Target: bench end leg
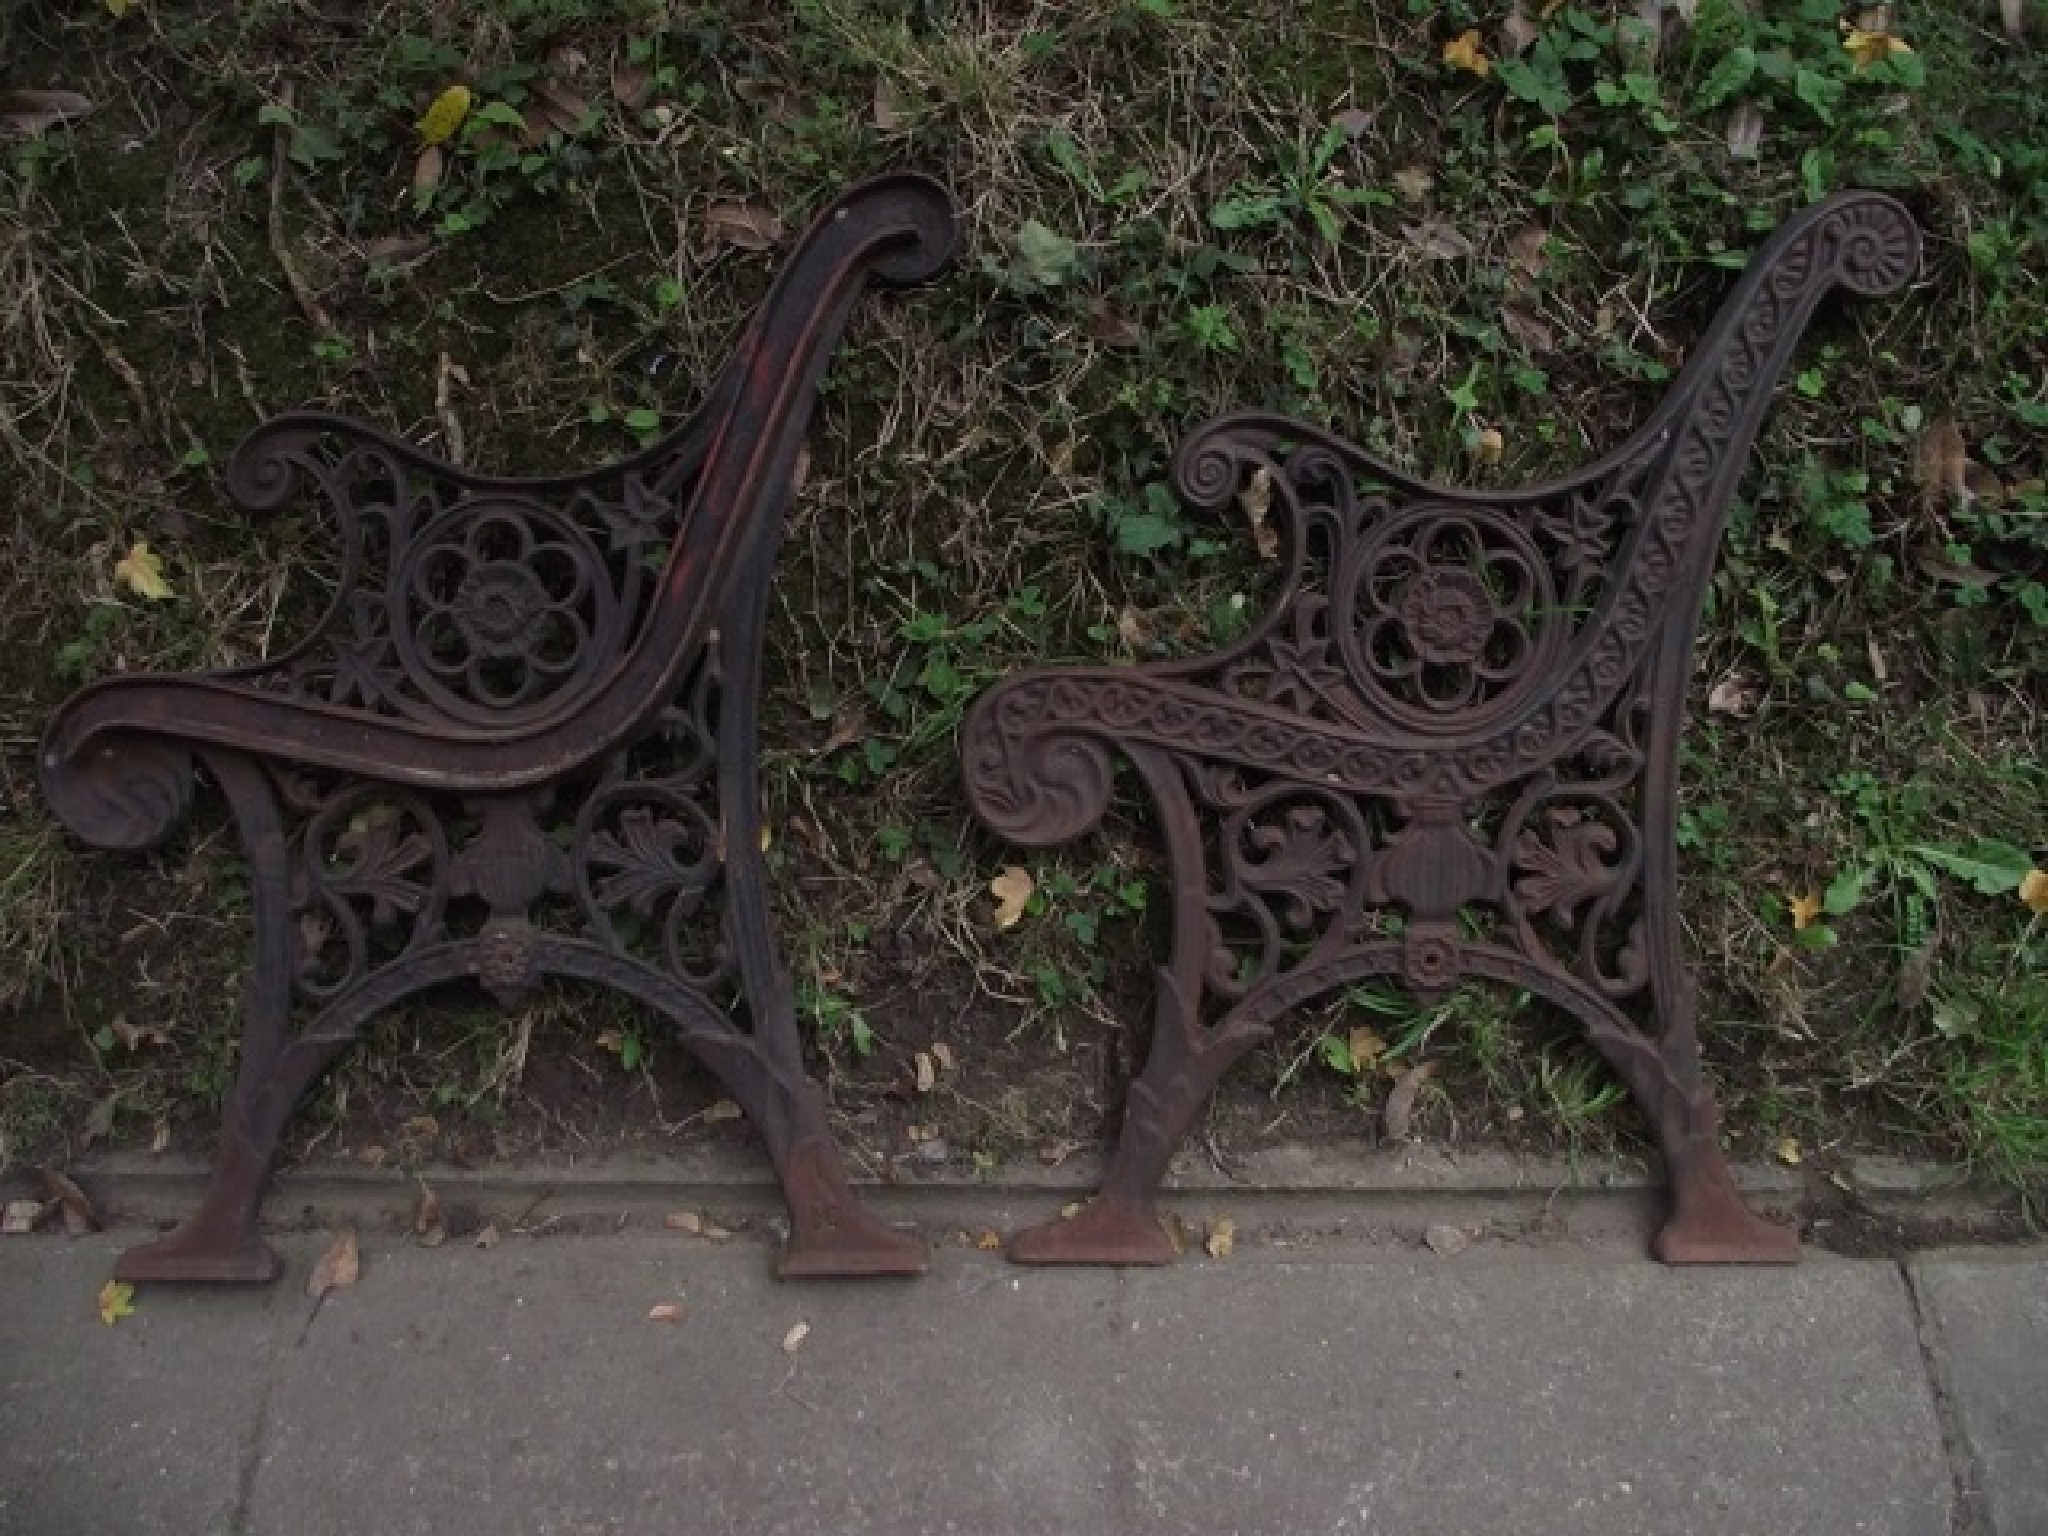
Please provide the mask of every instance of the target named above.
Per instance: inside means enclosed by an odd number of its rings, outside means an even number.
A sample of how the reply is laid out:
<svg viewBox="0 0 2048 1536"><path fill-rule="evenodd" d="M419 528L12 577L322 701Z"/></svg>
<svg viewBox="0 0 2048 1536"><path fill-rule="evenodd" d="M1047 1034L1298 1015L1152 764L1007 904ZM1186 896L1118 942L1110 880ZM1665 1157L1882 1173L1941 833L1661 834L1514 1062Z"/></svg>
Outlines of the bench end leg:
<svg viewBox="0 0 2048 1536"><path fill-rule="evenodd" d="M1652 1244L1656 1259L1671 1265L1720 1264L1791 1264L1800 1261L1800 1245L1797 1230L1757 1214L1744 1201L1717 1146L1707 1142L1701 1151L1671 1165L1672 1212Z"/></svg>
<svg viewBox="0 0 2048 1536"><path fill-rule="evenodd" d="M929 1266L929 1250L921 1238L886 1225L858 1203L832 1144L826 1136L808 1137L792 1151L783 1169L783 1181L791 1218L790 1240L776 1268L779 1278L859 1278L922 1275Z"/></svg>

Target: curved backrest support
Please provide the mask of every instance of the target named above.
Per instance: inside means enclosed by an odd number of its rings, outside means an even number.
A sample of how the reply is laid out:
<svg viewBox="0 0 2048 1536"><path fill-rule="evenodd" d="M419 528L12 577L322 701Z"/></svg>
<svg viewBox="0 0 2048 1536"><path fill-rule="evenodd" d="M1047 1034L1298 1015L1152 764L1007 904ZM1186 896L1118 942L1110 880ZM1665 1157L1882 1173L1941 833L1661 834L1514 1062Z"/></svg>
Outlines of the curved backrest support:
<svg viewBox="0 0 2048 1536"><path fill-rule="evenodd" d="M645 451L593 472L521 478L469 474L365 426L317 413L293 413L258 427L229 463L229 491L250 510L272 510L310 489L339 523L343 549L335 599L307 642L260 666L205 674L120 677L84 688L58 709L46 732L41 763L44 791L61 818L86 840L108 847L146 847L168 833L188 799L189 750L210 747L268 755L393 783L477 793L520 789L557 779L628 739L683 683L751 538L779 518L818 383L862 286L922 281L950 256L955 231L946 193L924 177L898 173L857 186L826 208L800 241L696 417Z"/></svg>

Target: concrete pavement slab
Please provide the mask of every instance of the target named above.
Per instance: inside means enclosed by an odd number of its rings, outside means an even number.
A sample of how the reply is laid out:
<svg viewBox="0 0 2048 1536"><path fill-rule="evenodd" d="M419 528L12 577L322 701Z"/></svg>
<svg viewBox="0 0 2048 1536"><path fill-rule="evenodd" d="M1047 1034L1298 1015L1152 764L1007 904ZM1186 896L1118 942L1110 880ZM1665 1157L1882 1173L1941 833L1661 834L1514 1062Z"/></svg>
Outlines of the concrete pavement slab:
<svg viewBox="0 0 2048 1536"><path fill-rule="evenodd" d="M1899 1266L1812 1256L1800 1270L1667 1272L1627 1244L1481 1242L1450 1260L1400 1244L1255 1245L1160 1272L1020 1271L991 1254L945 1245L921 1283L779 1286L766 1244L635 1228L418 1248L396 1234L365 1233L362 1281L315 1308L300 1289L321 1238L284 1237L290 1280L273 1292L142 1291L136 1317L104 1330L91 1305L119 1242L25 1239L0 1246L0 1308L10 1355L0 1391L3 1532L231 1532L235 1536L690 1533L1306 1532L1727 1533L1947 1533L1952 1482ZM680 1322L649 1321L661 1303L680 1305Z"/></svg>
<svg viewBox="0 0 2048 1536"><path fill-rule="evenodd" d="M232 1531L246 1475L253 1465L263 1404L280 1354L297 1325L289 1293L194 1291L173 1297L153 1295L136 1314L109 1328L98 1316L97 1298L119 1250L139 1235L0 1240L0 1533L9 1536L208 1536Z"/></svg>
<svg viewBox="0 0 2048 1536"><path fill-rule="evenodd" d="M2035 1536L2048 1530L2048 1262L2037 1249L1938 1253L1913 1260L1913 1278L1931 1323L1939 1380L1971 1464L1968 1468L1994 1536Z"/></svg>
<svg viewBox="0 0 2048 1536"><path fill-rule="evenodd" d="M279 1382L272 1404L269 1441L253 1486L248 1531L283 1536L522 1531L547 1536L617 1533L1099 1532L1109 1530L1108 1452L1098 1432L1117 1287L1113 1276L1027 1273L942 1253L937 1272L918 1283L784 1286L770 1278L768 1249L755 1243L706 1244L669 1232L508 1242L486 1253L467 1245L367 1249L361 1285L332 1298ZM659 1304L681 1305L680 1322L649 1321Z"/></svg>
<svg viewBox="0 0 2048 1536"><path fill-rule="evenodd" d="M1233 1261L1132 1277L1130 1351L1120 1352L1118 1446L1132 1500L1118 1529L1131 1532L1385 1532L1421 1536L1512 1530L1520 1536L1687 1536L1691 1533L1948 1536L1951 1486L1906 1290L1896 1266L1810 1255L1797 1270L1673 1270L1567 1246L1531 1249L1486 1243L1446 1260L1415 1250L1339 1265Z"/></svg>

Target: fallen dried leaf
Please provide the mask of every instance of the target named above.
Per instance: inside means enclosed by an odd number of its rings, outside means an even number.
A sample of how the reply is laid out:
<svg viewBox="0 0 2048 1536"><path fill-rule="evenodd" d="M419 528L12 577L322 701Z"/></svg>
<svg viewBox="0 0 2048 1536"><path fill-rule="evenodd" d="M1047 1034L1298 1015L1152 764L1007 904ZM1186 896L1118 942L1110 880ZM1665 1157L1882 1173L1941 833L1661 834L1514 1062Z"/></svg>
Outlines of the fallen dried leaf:
<svg viewBox="0 0 2048 1536"><path fill-rule="evenodd" d="M444 1244L448 1236L438 1196L427 1186L422 1184L413 1216L413 1229L418 1245L427 1248L435 1248Z"/></svg>
<svg viewBox="0 0 2048 1536"><path fill-rule="evenodd" d="M1899 1012L1908 1015L1917 1013L1926 1001L1931 980L1932 963L1939 944L1939 932L1931 932L1901 963L1896 986L1896 1005Z"/></svg>
<svg viewBox="0 0 2048 1536"><path fill-rule="evenodd" d="M1761 111L1755 104L1745 101L1737 104L1730 112L1725 129L1725 141L1731 158L1739 160L1754 159L1758 155L1766 121Z"/></svg>
<svg viewBox="0 0 2048 1536"><path fill-rule="evenodd" d="M693 1211L671 1212L665 1219L665 1224L669 1229L682 1231L710 1242L724 1242L732 1236L731 1232L710 1218Z"/></svg>
<svg viewBox="0 0 2048 1536"><path fill-rule="evenodd" d="M1461 1228L1446 1224L1434 1224L1427 1228L1424 1235L1425 1244L1439 1256L1446 1258L1454 1257L1469 1247L1471 1243L1470 1234Z"/></svg>
<svg viewBox="0 0 2048 1536"><path fill-rule="evenodd" d="M785 1334L781 1342L781 1349L786 1354L794 1355L802 1346L810 1333L810 1325L805 1321L797 1321Z"/></svg>
<svg viewBox="0 0 2048 1536"><path fill-rule="evenodd" d="M1418 223L1403 226L1404 237L1412 248L1424 255L1437 259L1456 260L1471 257L1474 248L1469 238L1441 219L1431 218Z"/></svg>
<svg viewBox="0 0 2048 1536"><path fill-rule="evenodd" d="M1000 1235L995 1231L991 1229L982 1231L974 1241L974 1246L981 1251L999 1251L1003 1245Z"/></svg>
<svg viewBox="0 0 2048 1536"><path fill-rule="evenodd" d="M442 182L445 171L445 152L437 143L423 147L416 160L411 183L414 196L422 203L431 198Z"/></svg>
<svg viewBox="0 0 2048 1536"><path fill-rule="evenodd" d="M1338 112L1331 118L1331 125L1339 129L1350 142L1358 142L1373 128L1374 115L1360 108L1352 107Z"/></svg>
<svg viewBox="0 0 2048 1536"><path fill-rule="evenodd" d="M576 132L590 114L588 100L560 81L544 79L534 86L528 106L525 111L526 126L521 141L526 148L538 148L553 134L569 135Z"/></svg>
<svg viewBox="0 0 2048 1536"><path fill-rule="evenodd" d="M1526 52L1541 34L1542 28L1539 22L1529 16L1520 1L1516 0L1500 27L1498 42L1500 51L1504 56L1517 57Z"/></svg>
<svg viewBox="0 0 2048 1536"><path fill-rule="evenodd" d="M1383 1108L1383 1126L1386 1137L1391 1140L1401 1140L1407 1138L1416 1099L1422 1087L1437 1070L1436 1062L1421 1062L1403 1072L1390 1090Z"/></svg>
<svg viewBox="0 0 2048 1536"><path fill-rule="evenodd" d="M949 1073L956 1070L956 1057L950 1046L944 1042L934 1042L931 1047L931 1053L940 1069Z"/></svg>
<svg viewBox="0 0 2048 1536"><path fill-rule="evenodd" d="M45 1168L37 1171L45 1200L54 1203L60 1212L67 1234L76 1237L99 1231L101 1224L91 1202L80 1187L63 1172Z"/></svg>
<svg viewBox="0 0 2048 1536"><path fill-rule="evenodd" d="M914 1054L915 1090L920 1093L930 1093L935 1089L937 1080L937 1066L930 1052L919 1051Z"/></svg>
<svg viewBox="0 0 2048 1536"><path fill-rule="evenodd" d="M168 1120L159 1120L156 1124L148 1151L151 1156L161 1155L168 1147L171 1137L171 1128Z"/></svg>
<svg viewBox="0 0 2048 1536"><path fill-rule="evenodd" d="M132 1284L109 1279L103 1286L98 1295L98 1312L102 1323L111 1327L120 1319L134 1315L134 1288Z"/></svg>
<svg viewBox="0 0 2048 1536"><path fill-rule="evenodd" d="M994 920L998 930L1006 930L1015 926L1023 917L1028 903L1035 890L1035 882L1027 870L1018 865L1005 868L989 885L989 891L997 900L998 904Z"/></svg>
<svg viewBox="0 0 2048 1536"><path fill-rule="evenodd" d="M903 103L885 79L877 78L872 99L872 117L875 128L884 133L894 133L902 129L909 120L909 114L905 111Z"/></svg>
<svg viewBox="0 0 2048 1536"><path fill-rule="evenodd" d="M96 1102L87 1116L84 1127L84 1142L88 1147L97 1141L108 1139L112 1135L115 1117L121 1096L116 1092L107 1095Z"/></svg>
<svg viewBox="0 0 2048 1536"><path fill-rule="evenodd" d="M644 104L652 85L652 74L645 66L628 61L615 62L611 72L610 84L614 99L627 110L636 110Z"/></svg>
<svg viewBox="0 0 2048 1536"><path fill-rule="evenodd" d="M647 1315L648 1320L664 1323L676 1323L681 1321L685 1315L683 1306L676 1303L662 1303L651 1307Z"/></svg>
<svg viewBox="0 0 2048 1536"><path fill-rule="evenodd" d="M427 147L442 145L459 129L469 113L474 95L467 86L456 84L446 88L437 96L418 123L420 142Z"/></svg>
<svg viewBox="0 0 2048 1536"><path fill-rule="evenodd" d="M51 127L87 114L93 110L93 102L76 92L60 90L13 89L0 92L0 137L37 137Z"/></svg>
<svg viewBox="0 0 2048 1536"><path fill-rule="evenodd" d="M1365 1026L1353 1027L1348 1033L1346 1043L1348 1053L1354 1073L1361 1075L1371 1070L1385 1053L1386 1043L1376 1030Z"/></svg>
<svg viewBox="0 0 2048 1536"><path fill-rule="evenodd" d="M1855 69L1859 71L1885 61L1895 55L1913 53L1912 48L1902 39L1882 29L1869 29L1844 23L1842 47L1851 57Z"/></svg>
<svg viewBox="0 0 2048 1536"><path fill-rule="evenodd" d="M44 1208L41 1202L30 1199L8 1200L0 1209L0 1235L24 1235L32 1233L44 1214Z"/></svg>
<svg viewBox="0 0 2048 1536"><path fill-rule="evenodd" d="M1803 1152L1797 1139L1789 1135L1780 1138L1774 1148L1774 1154L1780 1162L1788 1166L1799 1166L1803 1161Z"/></svg>
<svg viewBox="0 0 2048 1536"><path fill-rule="evenodd" d="M1211 1218L1205 1225L1203 1247L1210 1257L1218 1259L1228 1258L1234 1251L1236 1225L1230 1218Z"/></svg>
<svg viewBox="0 0 2048 1536"><path fill-rule="evenodd" d="M496 1247L502 1238L500 1232L496 1224L487 1224L477 1233L474 1243L477 1248L487 1250Z"/></svg>
<svg viewBox="0 0 2048 1536"><path fill-rule="evenodd" d="M2035 916L2048 916L2048 872L2038 868L2030 868L2022 878L2017 889L2018 898Z"/></svg>
<svg viewBox="0 0 2048 1536"><path fill-rule="evenodd" d="M760 252L772 249L783 237L783 226L771 209L752 203L717 202L711 205L705 214L705 223L712 237L742 250Z"/></svg>
<svg viewBox="0 0 2048 1536"><path fill-rule="evenodd" d="M1467 443L1468 450L1479 464L1490 466L1499 464L1504 452L1504 436L1498 428L1484 427L1473 432Z"/></svg>
<svg viewBox="0 0 2048 1536"><path fill-rule="evenodd" d="M1754 714L1761 697L1761 690L1754 681L1736 673L1731 673L1721 679L1710 689L1707 700L1709 714L1726 714L1738 719L1745 719Z"/></svg>
<svg viewBox="0 0 2048 1536"><path fill-rule="evenodd" d="M1252 533L1254 544L1261 559L1268 561L1276 560L1280 552L1280 536L1278 530L1268 522L1273 486L1271 472L1261 466L1253 474L1238 495L1239 505L1245 514Z"/></svg>
<svg viewBox="0 0 2048 1536"><path fill-rule="evenodd" d="M307 1294L318 1301L331 1291L355 1285L360 1276L360 1258L356 1232L353 1228L344 1228L333 1240L314 1267L307 1281Z"/></svg>
<svg viewBox="0 0 2048 1536"><path fill-rule="evenodd" d="M1490 74L1493 65L1484 52L1479 31L1473 27L1445 43L1442 50L1442 60L1447 66L1483 78Z"/></svg>
<svg viewBox="0 0 2048 1536"><path fill-rule="evenodd" d="M1818 894L1809 891L1791 899L1788 903L1788 911L1792 919L1795 930L1805 930L1818 921L1823 911L1823 900Z"/></svg>
<svg viewBox="0 0 2048 1536"><path fill-rule="evenodd" d="M1409 166L1396 171L1392 178L1398 191L1406 201L1419 204L1427 200L1434 186L1434 175L1426 168L1419 166Z"/></svg>
<svg viewBox="0 0 2048 1536"><path fill-rule="evenodd" d="M117 580L138 596L153 600L166 600L174 596L173 590L164 578L161 558L151 550L147 541L137 540L115 566L114 573Z"/></svg>
<svg viewBox="0 0 2048 1536"><path fill-rule="evenodd" d="M1539 225L1532 224L1523 227L1509 240L1508 256L1511 273L1532 284L1540 279L1547 265L1547 243L1549 236L1548 230Z"/></svg>
<svg viewBox="0 0 2048 1536"><path fill-rule="evenodd" d="M1141 650L1150 646L1156 638L1156 630L1151 620L1134 606L1127 604L1119 613L1116 625L1119 638L1134 650Z"/></svg>
<svg viewBox="0 0 2048 1536"><path fill-rule="evenodd" d="M1075 1201L1062 1206L1060 1213L1060 1220L1071 1220L1078 1216L1084 1208L1085 1202Z"/></svg>
<svg viewBox="0 0 2048 1536"><path fill-rule="evenodd" d="M740 1106L732 1099L721 1099L714 1102L703 1111L701 1118L707 1123L714 1123L742 1118L743 1112Z"/></svg>
<svg viewBox="0 0 2048 1536"><path fill-rule="evenodd" d="M1915 468L1924 503L1929 509L1938 510L1953 502L1967 499L1969 493L1967 476L1968 462L1967 445L1953 417L1943 416L1933 421L1916 445Z"/></svg>
<svg viewBox="0 0 2048 1536"><path fill-rule="evenodd" d="M1545 354L1555 350L1554 331L1526 303L1517 299L1509 299L1502 304L1500 313L1503 327L1507 334L1533 354Z"/></svg>
<svg viewBox="0 0 2048 1536"><path fill-rule="evenodd" d="M1099 297L1091 304L1089 318L1089 333L1105 345L1116 349L1127 349L1137 347L1142 339L1142 330L1136 321L1106 298Z"/></svg>

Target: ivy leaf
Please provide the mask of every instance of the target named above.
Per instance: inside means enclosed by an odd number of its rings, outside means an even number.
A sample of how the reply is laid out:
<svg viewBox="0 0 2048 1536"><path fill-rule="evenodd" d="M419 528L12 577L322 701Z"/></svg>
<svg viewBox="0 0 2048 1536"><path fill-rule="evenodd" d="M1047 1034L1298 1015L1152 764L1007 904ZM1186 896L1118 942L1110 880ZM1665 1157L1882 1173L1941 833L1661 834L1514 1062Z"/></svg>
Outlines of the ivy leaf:
<svg viewBox="0 0 2048 1536"><path fill-rule="evenodd" d="M1696 93L1695 105L1703 109L1712 109L1731 99L1747 85L1755 72L1757 60L1754 50L1746 46L1737 46L1724 55L1709 74Z"/></svg>
<svg viewBox="0 0 2048 1536"><path fill-rule="evenodd" d="M114 575L118 581L136 595L150 600L169 600L175 595L164 576L161 558L151 549L146 541L137 540L115 566Z"/></svg>

